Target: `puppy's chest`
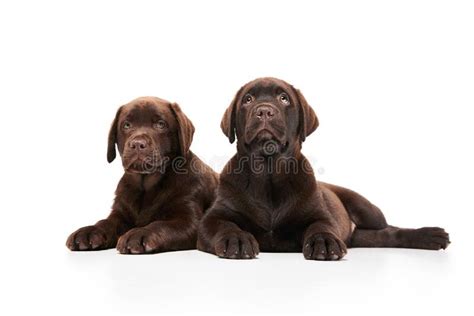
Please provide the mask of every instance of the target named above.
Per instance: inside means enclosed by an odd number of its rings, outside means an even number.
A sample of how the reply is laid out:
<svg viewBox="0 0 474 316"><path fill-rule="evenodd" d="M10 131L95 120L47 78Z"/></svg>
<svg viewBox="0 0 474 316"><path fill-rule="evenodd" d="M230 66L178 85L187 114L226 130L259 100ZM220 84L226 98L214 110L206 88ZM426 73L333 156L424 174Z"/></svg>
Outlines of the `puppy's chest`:
<svg viewBox="0 0 474 316"><path fill-rule="evenodd" d="M137 197L130 205L131 210L134 217L135 225L140 227L148 225L151 222L162 218L166 216L166 203L169 199L169 195L165 193L158 194L153 192L154 193L145 193Z"/></svg>
<svg viewBox="0 0 474 316"><path fill-rule="evenodd" d="M252 215L256 220L256 224L261 227L265 231L270 232L275 230L286 223L291 218L291 214L295 206L296 202L291 195L286 195L283 193L268 193L268 192L259 196L253 196L250 200Z"/></svg>
<svg viewBox="0 0 474 316"><path fill-rule="evenodd" d="M294 201L286 199L284 203L279 204L269 203L264 203L256 204L254 211L256 215L256 223L259 228L253 231L251 230L258 242L262 251L297 251L299 246L302 231L295 222L294 215L296 213Z"/></svg>

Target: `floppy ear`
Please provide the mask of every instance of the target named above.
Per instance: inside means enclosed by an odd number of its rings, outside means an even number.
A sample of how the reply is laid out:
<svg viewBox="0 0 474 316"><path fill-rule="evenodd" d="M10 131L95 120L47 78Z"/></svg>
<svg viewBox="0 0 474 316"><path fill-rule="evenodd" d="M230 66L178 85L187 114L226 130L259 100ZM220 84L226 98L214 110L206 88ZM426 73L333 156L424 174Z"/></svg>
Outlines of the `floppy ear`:
<svg viewBox="0 0 474 316"><path fill-rule="evenodd" d="M190 146L192 142L193 136L195 129L192 123L188 117L183 113L177 103L171 103L170 107L178 123L178 136L180 147L181 154L184 156L188 153Z"/></svg>
<svg viewBox="0 0 474 316"><path fill-rule="evenodd" d="M111 126L108 137L107 162L111 163L116 157L116 151L115 146L117 142L117 129L118 121L122 108L121 106L117 111L117 112Z"/></svg>
<svg viewBox="0 0 474 316"><path fill-rule="evenodd" d="M299 133L301 142L304 142L307 136L308 136L316 130L319 125L318 119L314 111L308 103L302 94L298 89L292 88L297 96L298 100L299 108Z"/></svg>
<svg viewBox="0 0 474 316"><path fill-rule="evenodd" d="M231 144L235 141L236 131L236 111L237 103L239 99L240 93L242 91L243 87L241 87L234 97L234 98L229 106L225 112L220 125L223 132L228 138Z"/></svg>

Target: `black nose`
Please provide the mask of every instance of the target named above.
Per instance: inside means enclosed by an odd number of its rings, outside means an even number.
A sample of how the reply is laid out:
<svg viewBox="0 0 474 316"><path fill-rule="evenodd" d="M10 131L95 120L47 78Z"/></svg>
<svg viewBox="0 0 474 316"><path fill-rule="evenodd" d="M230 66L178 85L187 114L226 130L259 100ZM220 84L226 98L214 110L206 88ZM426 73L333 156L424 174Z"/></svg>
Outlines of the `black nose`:
<svg viewBox="0 0 474 316"><path fill-rule="evenodd" d="M275 114L275 111L272 107L268 106L259 106L256 110L255 114L259 119L264 120L272 119Z"/></svg>
<svg viewBox="0 0 474 316"><path fill-rule="evenodd" d="M140 137L135 137L137 138L132 139L129 144L130 148L134 149L138 151L144 150L146 149L148 145L146 140L145 139Z"/></svg>

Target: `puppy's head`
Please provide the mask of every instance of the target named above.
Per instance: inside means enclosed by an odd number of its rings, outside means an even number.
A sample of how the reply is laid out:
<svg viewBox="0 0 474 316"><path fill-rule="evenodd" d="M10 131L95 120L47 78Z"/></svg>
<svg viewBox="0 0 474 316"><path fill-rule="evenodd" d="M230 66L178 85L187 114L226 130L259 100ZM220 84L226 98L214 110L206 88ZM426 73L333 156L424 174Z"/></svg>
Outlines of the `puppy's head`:
<svg viewBox="0 0 474 316"><path fill-rule="evenodd" d="M318 127L318 120L314 111L308 104L301 92L282 80L274 78L259 78L244 85L237 93L234 99L226 111L221 123L221 127L224 133L229 139L232 144L237 136L239 143L238 150L258 155L269 156L299 150L303 141Z"/></svg>
<svg viewBox="0 0 474 316"><path fill-rule="evenodd" d="M154 173L162 169L166 163L178 156L186 156L193 138L194 128L191 122L184 114L178 105L155 97L142 97L134 100L118 109L109 133L107 157L108 162L112 162L116 156L116 144L122 158L122 162L125 172L147 174Z"/></svg>

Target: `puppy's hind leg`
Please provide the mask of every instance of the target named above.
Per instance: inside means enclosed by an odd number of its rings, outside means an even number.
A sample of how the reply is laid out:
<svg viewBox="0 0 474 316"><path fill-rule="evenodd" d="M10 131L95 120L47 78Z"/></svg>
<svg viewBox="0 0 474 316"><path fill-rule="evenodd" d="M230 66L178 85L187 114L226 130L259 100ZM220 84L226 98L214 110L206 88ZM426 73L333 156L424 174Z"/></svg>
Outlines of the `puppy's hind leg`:
<svg viewBox="0 0 474 316"><path fill-rule="evenodd" d="M321 183L336 194L343 204L356 228L353 232L348 247L384 247L407 248L428 249L435 250L444 249L450 244L449 236L442 228L436 227L425 227L418 229L414 229L400 228L388 225L384 216L378 207L374 205L358 193L348 189L330 184Z"/></svg>
<svg viewBox="0 0 474 316"><path fill-rule="evenodd" d="M357 228L370 229L378 230L388 227L386 219L380 209L365 198L359 194L346 188L326 183L320 182L323 185L335 193L344 206L350 218Z"/></svg>
<svg viewBox="0 0 474 316"><path fill-rule="evenodd" d="M425 227L418 229L414 229L400 228L392 226L387 227L379 230L367 229L362 229L356 228L351 236L350 247L382 247L405 248L410 248L436 250L445 249L449 244L449 234L444 231L444 229L437 227Z"/></svg>

